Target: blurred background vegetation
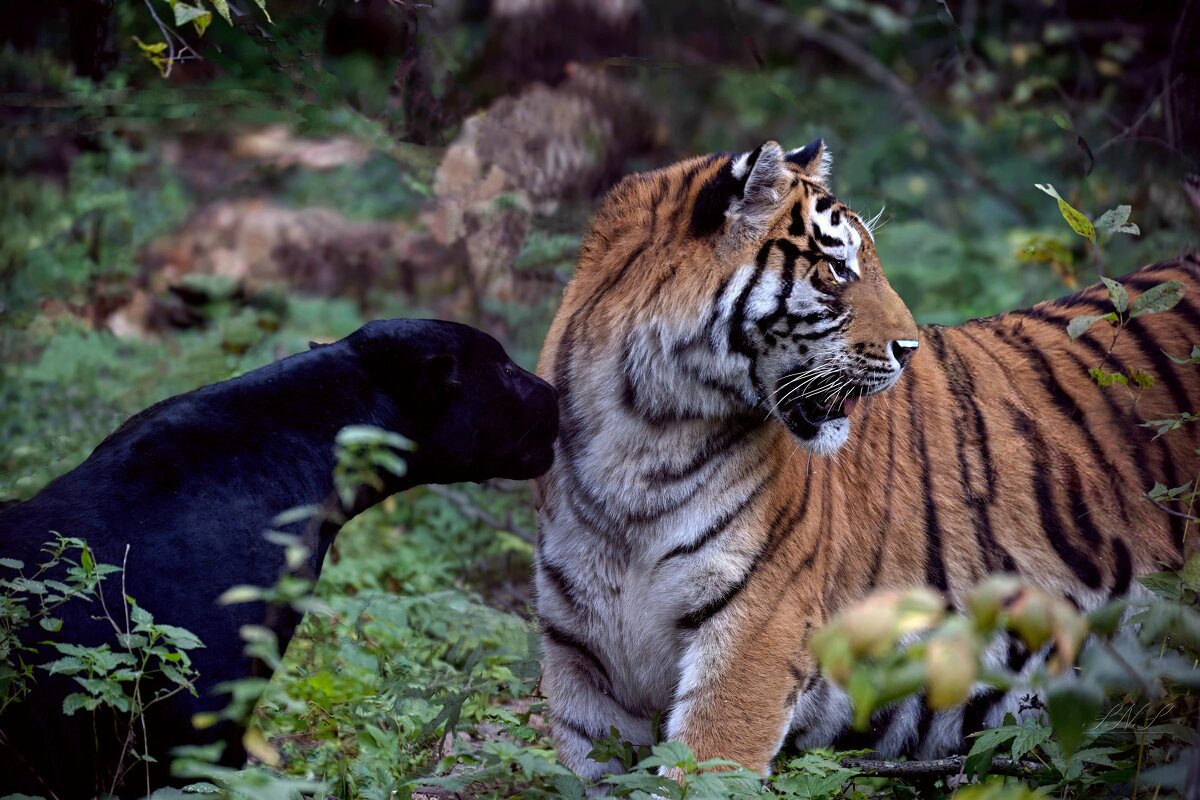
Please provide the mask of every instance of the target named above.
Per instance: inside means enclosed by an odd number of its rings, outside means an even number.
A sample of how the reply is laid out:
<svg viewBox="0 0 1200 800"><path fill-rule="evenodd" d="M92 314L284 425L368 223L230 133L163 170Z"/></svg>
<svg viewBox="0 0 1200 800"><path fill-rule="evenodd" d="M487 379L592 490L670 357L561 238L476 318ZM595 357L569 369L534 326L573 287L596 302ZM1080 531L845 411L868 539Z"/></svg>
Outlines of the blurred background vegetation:
<svg viewBox="0 0 1200 800"><path fill-rule="evenodd" d="M522 364L532 367L592 207L620 175L707 151L751 149L769 137L791 148L824 136L834 155L833 188L842 200L868 214L886 208L877 244L888 276L921 322L949 323L1024 305L1176 253L1198 239L1200 154L1200 5L1192 1L1141 3L1070 0L428 0L266 0L73 0L0 6L0 502L24 499L79 462L126 417L161 398L233 376L385 316L437 316L472 323L495 333ZM310 619L261 714L288 773L324 781L339 797L405 794L454 749L503 742L537 746L491 755L511 773L541 769L546 755L527 602L532 523L525 486L502 484L410 492L357 520L342 534L321 587L332 613ZM1127 204L1141 233L1092 244L1067 229L1054 202L1033 185L1047 182L1090 218Z"/></svg>

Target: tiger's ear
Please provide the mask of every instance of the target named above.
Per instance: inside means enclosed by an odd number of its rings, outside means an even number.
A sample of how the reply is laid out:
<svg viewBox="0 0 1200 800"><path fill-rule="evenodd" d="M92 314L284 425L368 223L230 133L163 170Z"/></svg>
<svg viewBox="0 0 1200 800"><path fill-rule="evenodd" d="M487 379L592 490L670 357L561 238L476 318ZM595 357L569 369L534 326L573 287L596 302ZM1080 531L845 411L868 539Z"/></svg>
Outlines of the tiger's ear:
<svg viewBox="0 0 1200 800"><path fill-rule="evenodd" d="M832 160L832 156L823 140L819 138L799 148L788 151L785 155L786 161L801 168L802 173L809 179L828 189L828 181Z"/></svg>
<svg viewBox="0 0 1200 800"><path fill-rule="evenodd" d="M731 161L730 167L733 177L744 182L744 188L740 194L732 199L725 214L729 222L727 232L727 237L735 242L746 240L758 240L765 234L791 184L792 178L784 164L784 153L780 145L773 141L768 141L750 153L741 155Z"/></svg>

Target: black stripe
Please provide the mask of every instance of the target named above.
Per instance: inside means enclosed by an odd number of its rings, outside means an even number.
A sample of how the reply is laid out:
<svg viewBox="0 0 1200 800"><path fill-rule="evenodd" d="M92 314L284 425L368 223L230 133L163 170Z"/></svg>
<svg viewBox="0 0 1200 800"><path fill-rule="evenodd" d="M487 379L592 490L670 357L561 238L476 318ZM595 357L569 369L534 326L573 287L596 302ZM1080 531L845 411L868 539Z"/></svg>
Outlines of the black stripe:
<svg viewBox="0 0 1200 800"><path fill-rule="evenodd" d="M918 700L921 705L921 712L917 727L917 735L916 740L918 749L927 738L933 721L934 712L929 706L924 691L918 695Z"/></svg>
<svg viewBox="0 0 1200 800"><path fill-rule="evenodd" d="M834 248L840 248L845 246L845 242L841 239L827 234L818 226L814 222L812 226L813 230L814 236L819 243L827 247Z"/></svg>
<svg viewBox="0 0 1200 800"><path fill-rule="evenodd" d="M1019 673L1023 670L1031 655L1025 644L1010 633L1005 633L1008 643L1008 650L1006 658L1006 663L1009 670L1014 673Z"/></svg>
<svg viewBox="0 0 1200 800"><path fill-rule="evenodd" d="M554 714L552 718L555 725L565 729L589 742L604 738L604 734L592 735L582 725L564 717L559 714Z"/></svg>
<svg viewBox="0 0 1200 800"><path fill-rule="evenodd" d="M1085 334L1076 340L1088 347L1098 360L1110 362L1115 372L1128 374L1129 370L1123 361L1115 352L1109 353L1108 348ZM1177 470L1176 460L1172 458L1168 448L1159 448L1161 455L1160 464L1167 482L1174 487L1182 482ZM1170 371L1165 379L1178 408L1188 408L1187 395L1174 372ZM1171 362L1156 346L1147 347L1139 336L1134 335L1134 343L1144 360ZM1182 518L1174 515L1167 515L1176 549L1181 552L1186 527ZM1147 469L1144 458L1136 456L1132 459L1143 480L1143 488L1148 490L1154 483L1154 477ZM1117 416L1124 424L1117 426L1123 429L1136 427L1140 419L1134 409L1127 413L1115 409ZM1053 325L1066 325L1067 319L1044 313L1034 314L1031 310L1029 317ZM1112 408L1117 409L1108 393L1099 389ZM1119 491L1116 496L1123 497Z"/></svg>
<svg viewBox="0 0 1200 800"><path fill-rule="evenodd" d="M791 208L790 215L791 221L788 230L789 235L800 237L805 234L804 213L804 206L807 198L795 202Z"/></svg>
<svg viewBox="0 0 1200 800"><path fill-rule="evenodd" d="M1131 524L1125 494L1118 479L1120 470L1115 462L1108 456L1093 432L1083 410L1058 377L1052 365L1040 348L1025 334L1014 335L1011 340L1001 338L998 331L989 329L998 339L1030 361L1035 374L1054 407L1072 423L1076 434L1085 440L1088 446L1088 452L1104 458L1121 515L1127 525ZM1109 392L1101 393L1116 419L1122 424L1118 425L1127 441L1130 454L1143 444L1129 438L1130 428L1124 415ZM961 332L992 359L999 369L1006 371L1011 366L1000 360L992 350L981 343L966 329L960 327ZM1091 382L1087 375L1087 368L1077 354L1070 350L1064 350L1064 355L1074 360L1080 370L1078 380L1081 385L1091 387ZM1144 459L1134 459L1134 465L1146 486L1152 485L1153 477ZM1014 383L1013 390L1024 397Z"/></svg>
<svg viewBox="0 0 1200 800"><path fill-rule="evenodd" d="M888 525L893 518L892 513L892 500L894 492L895 476L895 425L893 417L892 404L888 403L887 408L888 418L886 423L887 437L887 464L885 474L883 524ZM866 593L873 590L878 586L878 579L882 568L886 539L886 535L882 529L877 529L875 539L871 566L868 572L868 579L865 589Z"/></svg>
<svg viewBox="0 0 1200 800"><path fill-rule="evenodd" d="M745 172L739 179L733 175L732 166L735 156L726 156L727 160L713 175L708 178L697 194L693 205L688 232L691 237L700 238L717 233L725 225L726 213L732 200L743 195L747 181L752 172L761 150L761 145L748 157Z"/></svg>
<svg viewBox="0 0 1200 800"><path fill-rule="evenodd" d="M574 589L562 568L543 556L539 560L539 564L561 598L565 600L574 612L582 610L583 606L577 596Z"/></svg>
<svg viewBox="0 0 1200 800"><path fill-rule="evenodd" d="M921 331L933 347L937 362L944 373L950 395L954 398L956 413L953 427L955 433L960 486L964 502L972 511L975 537L987 572L1016 570L1012 555L996 540L990 515L990 506L995 496L996 477L987 434L980 409L975 401L976 392L972 375L953 346L944 336L941 328L932 325ZM982 491L973 486L971 463L967 451L967 434L972 434L983 473Z"/></svg>
<svg viewBox="0 0 1200 800"><path fill-rule="evenodd" d="M1076 547L1072 541L1068 527L1056 503L1053 474L1054 466L1049 457L1048 443L1033 419L1009 401L1008 407L1018 433L1029 441L1029 449L1034 461L1031 481L1043 528L1051 545L1060 558L1087 587L1095 589L1102 584L1099 569L1086 552Z"/></svg>
<svg viewBox="0 0 1200 800"><path fill-rule="evenodd" d="M719 457L723 460L730 455L729 450L748 436L751 432L760 427L761 419L755 415L732 420L722 427L701 447L697 448L697 454L687 463L679 467L668 467L661 464L652 469L643 471L642 476L643 480L650 484L659 485L666 483L677 483L693 477L712 461L713 457Z"/></svg>
<svg viewBox="0 0 1200 800"><path fill-rule="evenodd" d="M669 560L684 555L694 554L721 533L759 497L766 486L773 482L777 473L768 473L754 488L741 503L721 516L711 524L693 541L675 547L661 558L655 568L656 569Z"/></svg>
<svg viewBox="0 0 1200 800"><path fill-rule="evenodd" d="M697 629L722 610L744 589L755 570L756 565L752 564L742 577L722 594L700 607L684 615L677 620L677 627L684 630L693 630Z"/></svg>
<svg viewBox="0 0 1200 800"><path fill-rule="evenodd" d="M1127 546L1120 538L1114 538L1110 542L1114 560L1112 595L1123 595L1128 591L1132 576L1132 562L1131 555Z"/></svg>
<svg viewBox="0 0 1200 800"><path fill-rule="evenodd" d="M543 632L549 640L560 646L576 651L584 658L603 682L600 688L606 689L606 693L611 692L611 680L608 670L600 659L587 645L570 633L558 627L544 618L539 618L539 623Z"/></svg>
<svg viewBox="0 0 1200 800"><path fill-rule="evenodd" d="M799 502L791 506L782 506L767 528L768 539L766 544L759 556L759 561L767 561L771 559L782 544L795 532L796 528L805 518L808 508L812 482L811 473L804 482Z"/></svg>
<svg viewBox="0 0 1200 800"><path fill-rule="evenodd" d="M769 240L762 245L757 254L755 271L750 279L742 289L735 303L730 319L728 336L730 350L750 357L753 363L756 355L755 351L750 345L743 330L746 312L746 304L750 295L760 279L765 269L773 244L773 240Z"/></svg>
<svg viewBox="0 0 1200 800"><path fill-rule="evenodd" d="M983 730L992 711L1006 696L1006 692L993 688L988 688L972 697L965 706L963 712L961 731L962 741L966 742L969 735Z"/></svg>
<svg viewBox="0 0 1200 800"><path fill-rule="evenodd" d="M925 514L926 563L926 583L944 592L948 587L942 551L942 533L935 504L931 468L925 431L921 421L915 391L915 377L910 373L907 381L908 397L908 405L910 416L910 445L921 462L921 475Z"/></svg>
<svg viewBox="0 0 1200 800"><path fill-rule="evenodd" d="M821 339L846 328L852 319L851 315L847 314L837 323L822 329L804 333L792 333L791 337L793 341L800 340L812 340Z"/></svg>
<svg viewBox="0 0 1200 800"><path fill-rule="evenodd" d="M1078 469L1073 461L1067 461L1065 465L1073 514L1075 518L1076 528L1085 542L1093 552L1099 552L1105 542L1105 538L1096 525L1083 487Z"/></svg>

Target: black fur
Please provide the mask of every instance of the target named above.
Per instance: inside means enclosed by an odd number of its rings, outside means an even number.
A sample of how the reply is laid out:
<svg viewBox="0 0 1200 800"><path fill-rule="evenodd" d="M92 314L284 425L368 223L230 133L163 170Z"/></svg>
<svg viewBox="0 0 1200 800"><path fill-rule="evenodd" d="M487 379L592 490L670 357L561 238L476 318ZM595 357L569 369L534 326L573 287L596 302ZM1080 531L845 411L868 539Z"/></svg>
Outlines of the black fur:
<svg viewBox="0 0 1200 800"><path fill-rule="evenodd" d="M120 565L129 544L125 589L160 622L186 627L207 645L190 653L200 676L198 700L183 692L157 707L148 720L153 784L166 782L172 747L221 737L228 742L225 762L236 764L242 756L239 732L229 727L199 735L189 723L193 714L223 708L226 698L211 691L215 684L250 675L255 667L242 653L239 626L263 623L268 610L257 604L216 606L215 599L232 585L271 586L284 568L283 550L261 536L280 512L302 505L333 504L334 438L344 425L367 424L398 432L416 442L416 451L403 453L409 473L357 499L351 516L391 494L419 484L534 477L549 467L558 424L555 392L547 383L515 366L493 338L466 326L438 321L374 321L340 342L298 354L243 376L164 401L134 416L100 444L83 464L50 484L37 497L0 512L0 554L32 566L45 560L38 550L54 531L88 540L97 560ZM61 701L75 686L38 668L33 694L0 716L0 795L16 791L69 798L90 797L112 779L103 773L119 743L106 740L95 748L90 713L62 716ZM77 601L64 605L62 639L90 646L113 640L112 626L91 619L92 609ZM313 551L305 570L315 576L339 525L297 523L287 530L306 535ZM270 620L285 647L299 619L293 613ZM120 583L107 582L108 607L120 609ZM130 793L145 786L140 766L131 776ZM50 638L35 625L29 641ZM43 646L35 660L53 657Z"/></svg>

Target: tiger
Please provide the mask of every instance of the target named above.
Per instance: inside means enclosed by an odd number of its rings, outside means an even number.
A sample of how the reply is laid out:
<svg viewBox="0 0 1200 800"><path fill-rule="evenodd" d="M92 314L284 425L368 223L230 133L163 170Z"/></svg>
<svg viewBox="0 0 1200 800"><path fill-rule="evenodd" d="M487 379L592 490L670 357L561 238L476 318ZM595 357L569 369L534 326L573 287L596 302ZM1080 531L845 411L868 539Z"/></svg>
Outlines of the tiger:
<svg viewBox="0 0 1200 800"><path fill-rule="evenodd" d="M1198 472L1196 425L1160 438L1140 423L1200 407L1200 371L1171 359L1200 337L1200 262L1191 256L1142 268L1119 281L1134 295L1166 280L1181 281L1185 296L1173 311L1130 318L1119 331L1103 323L1071 341L1065 328L1074 316L1113 310L1102 284L1054 302L952 327L920 326L884 276L874 242L875 221L858 215L829 192L830 150L818 140L790 151L771 140L749 152L706 155L621 180L598 205L539 359L538 372L559 391L560 430L553 467L536 482L535 613L540 623L543 679L559 759L586 780L623 770L619 761L590 759L594 741L616 732L633 746L678 739L702 760L727 759L766 775L780 750L844 744L851 739L882 754L934 758L960 750L968 733L999 724L1022 698L979 684L960 707L932 713L917 696L876 712L865 735L850 730L851 704L846 692L823 675L806 643L832 614L872 592L929 584L960 607L969 588L991 572L1013 573L1088 610L1137 586L1133 578L1160 565L1181 563L1187 523L1142 496L1155 480L1182 485ZM1039 660L1016 640L998 636L984 660L1027 674ZM1116 374L1139 368L1157 378L1151 388L1099 387L1087 374L1095 366Z"/></svg>

